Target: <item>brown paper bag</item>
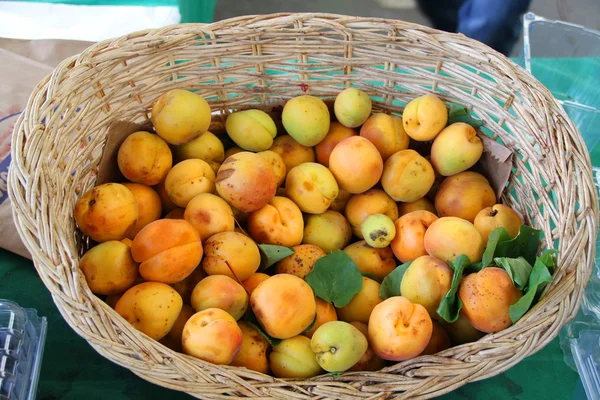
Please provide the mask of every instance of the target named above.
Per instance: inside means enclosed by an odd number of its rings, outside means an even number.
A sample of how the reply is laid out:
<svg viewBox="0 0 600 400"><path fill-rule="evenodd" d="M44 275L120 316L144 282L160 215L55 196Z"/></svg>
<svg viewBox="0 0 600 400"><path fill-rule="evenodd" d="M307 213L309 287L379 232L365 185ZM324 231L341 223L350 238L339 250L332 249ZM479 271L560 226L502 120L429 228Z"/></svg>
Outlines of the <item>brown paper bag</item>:
<svg viewBox="0 0 600 400"><path fill-rule="evenodd" d="M1 234L0 247L26 257L31 258L19 237L13 222L11 206L7 191L7 178L8 168L11 160L10 151L11 137L15 122L23 109L34 87L63 60L68 57L79 53L93 43L87 42L52 40L21 40L0 38L0 103L0 230Z"/></svg>

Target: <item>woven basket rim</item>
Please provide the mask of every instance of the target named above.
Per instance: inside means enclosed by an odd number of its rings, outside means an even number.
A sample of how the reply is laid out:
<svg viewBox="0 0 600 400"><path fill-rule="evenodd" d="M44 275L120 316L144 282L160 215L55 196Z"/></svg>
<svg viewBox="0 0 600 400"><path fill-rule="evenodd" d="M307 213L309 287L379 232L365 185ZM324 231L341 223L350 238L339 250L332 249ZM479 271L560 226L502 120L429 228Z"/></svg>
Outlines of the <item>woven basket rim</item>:
<svg viewBox="0 0 600 400"><path fill-rule="evenodd" d="M241 16L208 24L189 23L141 31L93 44L82 52L66 59L33 90L26 108L17 120L12 140L12 160L9 172L8 191L13 207L13 216L18 233L32 256L35 267L66 322L100 354L148 381L203 398L224 398L252 396L281 398L294 393L299 398L330 396L343 398L434 397L453 390L467 383L499 374L540 349L558 335L560 328L574 317L593 266L595 247L585 243L597 241L598 201L592 178L590 156L577 129L551 93L527 71L505 56L480 43L459 34L451 34L416 24L381 18L365 18L325 13L275 13L277 14ZM546 126L553 126L553 139L562 145L579 183L580 199L589 209L580 212L575 223L586 227L572 233L572 254L566 254L558 262L571 265L557 276L558 283L549 288L542 301L513 326L496 334L487 335L476 343L489 345L472 354L473 344L459 345L432 356L422 356L384 369L384 373L350 373L337 377L326 375L306 380L282 380L233 367L215 366L172 351L139 332L126 327L123 319L103 301L82 289L77 281L82 279L76 268L78 253L68 249L69 242L53 243L53 226L64 217L60 209L51 209L48 202L52 195L39 181L49 166L37 152L52 145L41 134L49 135L43 122L39 123L40 111L52 115L45 107L60 100L55 95L79 78L68 74L77 66L93 60L100 62L123 49L144 54L152 49L174 48L204 33L218 35L266 31L273 33L285 25L306 26L312 23L323 24L351 36L350 29L391 28L432 45L457 50L456 61L468 60L474 64L492 65L506 74L507 83L518 81L529 92L520 94L528 101L537 101L545 106ZM124 343L143 347L147 352L137 356L116 352ZM212 382L210 389L190 382ZM42 211L31 206L40 200ZM447 371L431 372L444 365ZM98 327L98 323L108 323L110 327ZM503 357L502 353L512 353L511 357ZM121 319L116 328L112 324Z"/></svg>

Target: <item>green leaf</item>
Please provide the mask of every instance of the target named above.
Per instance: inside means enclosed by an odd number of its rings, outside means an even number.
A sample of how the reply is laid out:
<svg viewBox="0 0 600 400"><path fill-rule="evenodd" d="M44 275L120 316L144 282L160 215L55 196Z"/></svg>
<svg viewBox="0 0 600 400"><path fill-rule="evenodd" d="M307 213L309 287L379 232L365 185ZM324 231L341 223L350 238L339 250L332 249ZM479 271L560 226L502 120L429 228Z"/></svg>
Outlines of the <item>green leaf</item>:
<svg viewBox="0 0 600 400"><path fill-rule="evenodd" d="M466 123L470 125L476 129L482 126L483 122L472 117L469 111L466 107L454 104L450 104L449 111L447 126L457 122L462 122Z"/></svg>
<svg viewBox="0 0 600 400"><path fill-rule="evenodd" d="M251 307L249 307L244 315L244 321L253 326L272 346L276 346L280 344L282 340L280 339L274 338L269 335L264 330L254 313Z"/></svg>
<svg viewBox="0 0 600 400"><path fill-rule="evenodd" d="M498 227L493 230L488 237L488 240L485 251L482 257L481 268L476 268L476 270L480 270L490 265L495 255L496 249L499 243L502 243L511 240L510 236L507 230L503 227ZM470 267L473 268L473 266Z"/></svg>
<svg viewBox="0 0 600 400"><path fill-rule="evenodd" d="M452 284L450 289L441 301L436 311L445 321L450 323L455 322L458 318L460 309L462 308L462 302L457 295L458 288L464 271L470 264L470 260L466 255L462 254L453 261L447 264L454 270Z"/></svg>
<svg viewBox="0 0 600 400"><path fill-rule="evenodd" d="M351 258L342 250L338 250L330 254L317 260L312 271L305 277L306 281L312 288L317 296L328 302L333 303L335 307L340 308L348 304L356 293L360 292L363 283L362 276L358 268Z"/></svg>
<svg viewBox="0 0 600 400"><path fill-rule="evenodd" d="M518 234L515 238L510 240L499 242L494 253L494 257L504 257L513 258L522 257L531 264L535 264L537 252L540 242L541 230L537 230L522 223Z"/></svg>
<svg viewBox="0 0 600 400"><path fill-rule="evenodd" d="M499 267L503 268L507 272L514 284L517 289L522 290L527 286L530 274L532 270L532 267L523 257L513 258L500 257L493 260Z"/></svg>
<svg viewBox="0 0 600 400"><path fill-rule="evenodd" d="M380 289L380 297L384 300L390 297L397 296L401 296L400 289L401 283L403 276L410 265L411 265L412 261L410 261L401 265L397 267L389 274L385 277L381 284Z"/></svg>
<svg viewBox="0 0 600 400"><path fill-rule="evenodd" d="M535 263L529 278L527 288L525 293L518 302L510 306L509 310L509 314L512 322L515 323L529 310L535 299L536 295L540 294L548 283L551 282L552 278L548 268L542 260L538 258Z"/></svg>
<svg viewBox="0 0 600 400"><path fill-rule="evenodd" d="M545 265L550 269L554 267L555 265L553 255L558 253L558 251L554 249L548 249L543 251L538 259Z"/></svg>
<svg viewBox="0 0 600 400"><path fill-rule="evenodd" d="M258 271L263 271L267 269L271 266L284 258L294 254L294 250L288 247L266 244L258 245L261 256L261 263L259 267Z"/></svg>

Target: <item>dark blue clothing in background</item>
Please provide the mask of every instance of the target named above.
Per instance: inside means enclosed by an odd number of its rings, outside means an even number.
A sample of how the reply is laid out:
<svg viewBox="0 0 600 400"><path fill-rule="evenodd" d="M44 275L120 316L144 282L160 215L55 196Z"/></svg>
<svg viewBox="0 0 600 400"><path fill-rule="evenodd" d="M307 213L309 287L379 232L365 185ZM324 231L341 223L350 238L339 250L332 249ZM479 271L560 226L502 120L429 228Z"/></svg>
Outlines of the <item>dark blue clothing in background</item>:
<svg viewBox="0 0 600 400"><path fill-rule="evenodd" d="M435 28L449 32L457 32L483 43L504 54L509 56L520 35L522 22L521 17L528 10L531 0L417 0L420 8L429 19Z"/></svg>

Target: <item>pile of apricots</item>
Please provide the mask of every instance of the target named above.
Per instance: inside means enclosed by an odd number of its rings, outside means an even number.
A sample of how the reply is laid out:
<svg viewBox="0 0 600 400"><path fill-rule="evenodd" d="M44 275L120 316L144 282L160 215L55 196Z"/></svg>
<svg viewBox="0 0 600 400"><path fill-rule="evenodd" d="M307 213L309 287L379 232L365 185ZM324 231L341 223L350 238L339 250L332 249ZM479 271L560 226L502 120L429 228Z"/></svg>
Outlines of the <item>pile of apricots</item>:
<svg viewBox="0 0 600 400"><path fill-rule="evenodd" d="M78 228L93 244L80 260L80 268L90 289L137 330L170 348L213 364L237 366L283 378L306 378L329 372L375 371L398 361L436 353L510 327L509 307L523 295L503 268L491 267L464 275L456 292L461 304L460 314L450 323L436 311L453 284L452 261L465 254L471 262L481 261L491 232L502 226L513 239L523 223L519 213L500 203L486 176L473 170L485 151L482 141L470 123L449 121L449 106L433 93L413 98L400 115L373 112L371 97L357 88L341 90L330 108L322 99L304 93L284 103L279 130L271 115L255 108L229 113L222 135L210 133L211 109L207 101L196 93L176 88L158 97L151 110L152 131L139 131L129 135L118 149L118 167L125 180L97 185L79 197L73 213ZM383 281L401 265L411 262L394 291L402 295L382 296ZM358 282L348 272L358 270ZM342 262L346 272L340 278Z"/></svg>

